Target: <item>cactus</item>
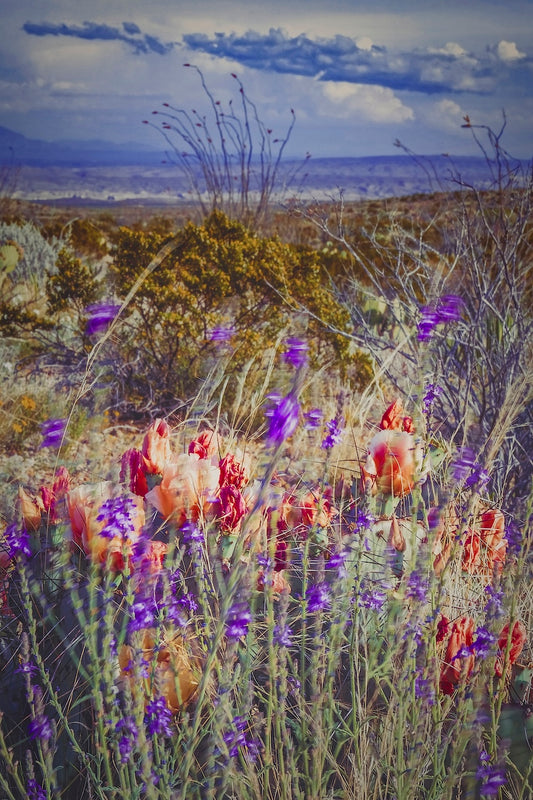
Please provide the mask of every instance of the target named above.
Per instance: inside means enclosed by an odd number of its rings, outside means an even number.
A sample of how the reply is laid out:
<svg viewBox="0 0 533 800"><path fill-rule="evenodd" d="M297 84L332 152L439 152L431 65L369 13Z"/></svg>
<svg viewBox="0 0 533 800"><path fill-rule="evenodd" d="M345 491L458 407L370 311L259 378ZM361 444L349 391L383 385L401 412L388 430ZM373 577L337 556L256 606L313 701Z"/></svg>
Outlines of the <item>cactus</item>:
<svg viewBox="0 0 533 800"><path fill-rule="evenodd" d="M0 244L0 289L3 284L4 280L8 274L12 272L15 268L23 255L23 250L17 243L12 240L6 240Z"/></svg>

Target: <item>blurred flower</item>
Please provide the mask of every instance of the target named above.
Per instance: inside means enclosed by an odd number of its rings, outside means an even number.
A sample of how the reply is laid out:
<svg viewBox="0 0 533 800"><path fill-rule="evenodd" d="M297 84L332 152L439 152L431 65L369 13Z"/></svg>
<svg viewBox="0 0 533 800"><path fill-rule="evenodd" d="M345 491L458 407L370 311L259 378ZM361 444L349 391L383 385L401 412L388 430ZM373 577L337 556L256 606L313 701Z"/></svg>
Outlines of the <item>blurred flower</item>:
<svg viewBox="0 0 533 800"><path fill-rule="evenodd" d="M258 755L260 747L260 741L246 735L247 721L245 717L241 716L236 716L232 721L232 725L230 729L223 734L223 740L228 750L229 758L236 758L241 750L245 751L248 760L255 761Z"/></svg>
<svg viewBox="0 0 533 800"><path fill-rule="evenodd" d="M86 308L84 313L88 315L85 332L87 336L106 330L120 310L121 306L117 304L108 303L92 304Z"/></svg>
<svg viewBox="0 0 533 800"><path fill-rule="evenodd" d="M427 678L423 678L421 674L416 673L414 685L415 698L422 701L425 706L431 706L435 705L435 690L432 683Z"/></svg>
<svg viewBox="0 0 533 800"><path fill-rule="evenodd" d="M465 486L469 487L478 484L482 486L488 482L490 477L485 469L484 469L477 462L474 451L468 447L460 447L451 465L453 478L458 482L464 481Z"/></svg>
<svg viewBox="0 0 533 800"><path fill-rule="evenodd" d="M44 511L48 514L49 523L56 524L63 521L58 508L66 496L71 487L70 475L66 467L60 466L56 470L53 482L51 486L41 486L40 493L42 503Z"/></svg>
<svg viewBox="0 0 533 800"><path fill-rule="evenodd" d="M437 325L453 322L457 322L461 317L464 306L464 300L457 295L449 294L440 298L435 305L423 306L420 310L421 317L418 326L418 340L425 341L431 338L433 331Z"/></svg>
<svg viewBox="0 0 533 800"><path fill-rule="evenodd" d="M308 358L308 345L306 341L295 338L288 338L285 343L287 348L283 354L284 360L296 368L299 368L307 364Z"/></svg>
<svg viewBox="0 0 533 800"><path fill-rule="evenodd" d="M463 544L463 549L462 562L461 564L462 570L471 574L476 574L478 571L481 563L480 552L480 538L478 534L470 530Z"/></svg>
<svg viewBox="0 0 533 800"><path fill-rule="evenodd" d="M275 625L273 632L273 642L281 647L288 648L292 645L292 636L293 636L291 628L285 624L283 625Z"/></svg>
<svg viewBox="0 0 533 800"><path fill-rule="evenodd" d="M186 521L181 528L182 540L184 544L188 545L189 549L189 552L199 545L203 544L204 540L204 534L200 528L192 521Z"/></svg>
<svg viewBox="0 0 533 800"><path fill-rule="evenodd" d="M414 433L414 426L412 418L404 414L403 406L400 399L396 399L386 410L383 415L379 426L381 430L392 430L405 431L409 433Z"/></svg>
<svg viewBox="0 0 533 800"><path fill-rule="evenodd" d="M277 394L271 394L268 398L271 403L270 407L265 410L265 415L269 420L267 439L268 444L272 446L279 446L294 433L298 424L299 414L300 409L298 400L294 394L290 393L286 396L282 397Z"/></svg>
<svg viewBox="0 0 533 800"><path fill-rule="evenodd" d="M500 788L507 782L505 766L492 765L486 761L482 761L476 772L476 776L480 781L480 792L482 796L498 796Z"/></svg>
<svg viewBox="0 0 533 800"><path fill-rule="evenodd" d="M488 596L488 599L484 609L485 616L489 619L496 619L502 616L503 612L503 591L499 591L490 586L485 586L485 592Z"/></svg>
<svg viewBox="0 0 533 800"><path fill-rule="evenodd" d="M324 582L316 584L312 584L308 586L306 594L307 608L309 612L316 612L326 610L331 606L331 600L328 585Z"/></svg>
<svg viewBox="0 0 533 800"><path fill-rule="evenodd" d="M522 548L523 534L518 524L514 520L510 520L507 525L505 532L506 549L512 554L516 556L520 554Z"/></svg>
<svg viewBox="0 0 533 800"><path fill-rule="evenodd" d="M136 532L134 521L137 508L131 497L125 495L106 499L100 507L96 520L105 522L98 535L111 539L118 537L123 539L134 537Z"/></svg>
<svg viewBox="0 0 533 800"><path fill-rule="evenodd" d="M429 581L415 570L414 569L408 577L406 589L406 597L422 603L426 602L429 588Z"/></svg>
<svg viewBox="0 0 533 800"><path fill-rule="evenodd" d="M326 428L328 432L327 436L323 440L321 445L322 449L330 449L340 442L344 424L344 420L331 419L326 424Z"/></svg>
<svg viewBox="0 0 533 800"><path fill-rule="evenodd" d="M421 316L418 325L418 337L419 341L425 341L431 338L433 331L440 321L439 315L432 306L423 306L420 310L420 314Z"/></svg>
<svg viewBox="0 0 533 800"><path fill-rule="evenodd" d="M128 632L131 633L154 627L155 617L157 613L157 609L152 601L143 598L132 604L130 611L130 618L128 622Z"/></svg>
<svg viewBox="0 0 533 800"><path fill-rule="evenodd" d="M358 605L363 608L366 608L370 610L379 611L383 608L386 600L386 593L380 589L374 589L366 588L361 591L358 600Z"/></svg>
<svg viewBox="0 0 533 800"><path fill-rule="evenodd" d="M33 705L34 711L33 716L29 723L28 732L31 739L37 739L45 742L50 740L53 735L53 730L51 722L44 712L44 707L42 691L39 687L33 687Z"/></svg>
<svg viewBox="0 0 533 800"><path fill-rule="evenodd" d="M132 448L125 451L121 458L120 481L126 484L132 493L144 497L149 490L145 468L145 459L141 451L134 448Z"/></svg>
<svg viewBox="0 0 533 800"><path fill-rule="evenodd" d="M40 448L50 447L55 448L59 448L62 444L65 432L67 420L62 418L63 419L50 419L40 424L43 440L40 445Z"/></svg>
<svg viewBox="0 0 533 800"><path fill-rule="evenodd" d="M33 778L29 778L27 781L26 788L28 800L47 800L47 794L43 787Z"/></svg>
<svg viewBox="0 0 533 800"><path fill-rule="evenodd" d="M492 572L496 564L501 566L505 560L506 555L507 543L505 537L505 521L503 513L498 509L489 509L482 514L479 529L480 536L487 549L487 569Z"/></svg>
<svg viewBox="0 0 533 800"><path fill-rule="evenodd" d="M225 485L220 488L216 502L218 509L216 513L216 517L223 532L238 532L241 526L242 519L246 514L248 510L246 502L241 492L235 486Z"/></svg>
<svg viewBox="0 0 533 800"><path fill-rule="evenodd" d="M317 526L322 527L326 527L330 524L334 517L338 515L338 511L331 503L332 488L327 486L321 494L319 490L307 492L302 498L298 506L293 506L293 510L297 514L289 513L289 518L293 523L299 521L303 524L312 527ZM301 515L301 520L298 520L298 511Z"/></svg>
<svg viewBox="0 0 533 800"><path fill-rule="evenodd" d="M170 429L167 423L162 419L158 418L151 424L147 430L143 441L142 450L142 454L145 460L145 471L152 474L162 474L164 468L166 463L171 457L170 441Z"/></svg>
<svg viewBox="0 0 533 800"><path fill-rule="evenodd" d="M2 560L1 565L5 570L9 566L8 559L13 559L20 555L28 558L32 555L29 543L29 532L24 528L17 527L16 523L12 523L5 529L4 536L7 547L7 557L0 556ZM2 553L6 553L6 550L2 549Z"/></svg>
<svg viewBox="0 0 533 800"><path fill-rule="evenodd" d="M228 610L225 621L226 629L226 636L230 639L239 639L247 634L249 626L253 619L248 603L240 601L233 604Z"/></svg>
<svg viewBox="0 0 533 800"><path fill-rule="evenodd" d="M422 413L427 416L430 415L436 400L443 392L443 387L433 383L428 383L425 388L425 392L421 402L423 402Z"/></svg>
<svg viewBox="0 0 533 800"><path fill-rule="evenodd" d="M305 427L306 430L315 429L319 427L322 421L323 413L320 409L315 408L304 413Z"/></svg>
<svg viewBox="0 0 533 800"><path fill-rule="evenodd" d="M234 327L214 327L209 333L209 340L216 343L221 343L221 344L229 342L236 332Z"/></svg>

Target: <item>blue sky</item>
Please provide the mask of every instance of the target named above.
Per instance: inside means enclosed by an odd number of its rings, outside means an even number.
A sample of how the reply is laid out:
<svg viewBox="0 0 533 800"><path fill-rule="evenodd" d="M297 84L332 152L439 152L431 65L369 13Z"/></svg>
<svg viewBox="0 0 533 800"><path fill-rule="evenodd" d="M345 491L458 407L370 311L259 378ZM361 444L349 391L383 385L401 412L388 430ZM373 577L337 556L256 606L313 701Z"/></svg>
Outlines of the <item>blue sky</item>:
<svg viewBox="0 0 533 800"><path fill-rule="evenodd" d="M49 140L88 139L164 144L158 133L141 121L160 122L151 112L167 103L203 113L205 98L196 72L182 66L187 62L200 68L214 97L223 104L238 96L237 75L273 136L284 136L294 110L296 122L287 153L292 155L357 156L397 153L392 143L398 139L416 153L473 153L471 134L460 127L466 114L474 123L500 130L503 110L508 121L503 142L513 155L529 159L533 154L533 0L523 0L331 0L127 0L1 0L3 31L0 47L0 123L29 137Z"/></svg>

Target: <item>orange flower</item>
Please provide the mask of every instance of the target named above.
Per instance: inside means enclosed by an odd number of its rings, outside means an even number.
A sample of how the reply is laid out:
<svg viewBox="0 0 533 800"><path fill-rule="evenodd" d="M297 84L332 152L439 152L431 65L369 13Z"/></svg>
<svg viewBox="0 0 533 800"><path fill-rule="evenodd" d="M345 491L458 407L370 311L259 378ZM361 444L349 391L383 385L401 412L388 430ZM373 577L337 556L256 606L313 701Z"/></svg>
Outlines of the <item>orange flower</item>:
<svg viewBox="0 0 533 800"><path fill-rule="evenodd" d="M192 652L192 642L188 639L189 648L180 634L168 634L156 647L156 638L154 630L148 629L143 632L141 646L143 660L151 665L148 671L149 677L143 679L141 683L144 703L159 693L165 698L171 713L178 713L193 697L198 687L202 665L200 657ZM118 656L121 673L121 679L129 681L133 696L137 699L140 686L133 672L134 649L128 645L124 645L120 648Z"/></svg>
<svg viewBox="0 0 533 800"><path fill-rule="evenodd" d="M146 494L145 499L148 504L157 509L165 519L172 519L179 527L188 519L196 521L202 516L207 515L211 508L219 483L219 468L211 464L209 460L200 458L197 453L179 454L173 461L168 461L163 470L161 483Z"/></svg>
<svg viewBox="0 0 533 800"><path fill-rule="evenodd" d="M302 522L311 527L317 525L321 527L325 527L329 525L334 517L338 514L338 510L334 508L331 502L331 488L327 487L322 495L317 491L309 491L302 499L301 504Z"/></svg>
<svg viewBox="0 0 533 800"><path fill-rule="evenodd" d="M452 694L463 676L468 678L474 666L474 655L466 653L461 655L462 648L468 649L472 645L475 626L474 620L468 616L463 616L452 624L440 677L440 690L446 694Z"/></svg>
<svg viewBox="0 0 533 800"><path fill-rule="evenodd" d="M470 574L475 574L479 572L481 562L480 551L480 538L478 534L470 530L463 544L462 569Z"/></svg>
<svg viewBox="0 0 533 800"><path fill-rule="evenodd" d="M421 465L421 452L412 435L404 431L390 430L382 430L374 436L369 445L367 459L362 471L365 482L365 489L373 485L378 491L396 496L404 496L411 491L415 483L415 476Z"/></svg>
<svg viewBox="0 0 533 800"><path fill-rule="evenodd" d="M527 640L527 631L524 624L517 619L514 623L510 636L511 640L508 658L508 666L514 664L517 660ZM495 667L496 674L501 677L503 673L503 662L508 645L510 626L507 622L502 630L498 641L499 653Z"/></svg>
<svg viewBox="0 0 533 800"><path fill-rule="evenodd" d="M145 472L152 474L162 474L165 465L171 456L170 442L169 438L170 434L170 429L167 423L162 419L157 418L149 427L145 435L142 447L142 452L145 462Z"/></svg>
<svg viewBox="0 0 533 800"><path fill-rule="evenodd" d="M40 498L36 498L26 492L22 486L18 487L18 504L20 513L26 530L31 531L37 531L41 522L41 517L44 507Z"/></svg>

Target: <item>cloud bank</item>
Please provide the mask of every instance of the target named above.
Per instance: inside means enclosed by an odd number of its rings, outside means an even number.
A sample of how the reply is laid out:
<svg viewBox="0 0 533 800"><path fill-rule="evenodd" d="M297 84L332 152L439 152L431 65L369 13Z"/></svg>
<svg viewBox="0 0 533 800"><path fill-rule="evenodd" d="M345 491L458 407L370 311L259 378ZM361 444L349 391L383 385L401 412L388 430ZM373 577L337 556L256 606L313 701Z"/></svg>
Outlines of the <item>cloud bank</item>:
<svg viewBox="0 0 533 800"><path fill-rule="evenodd" d="M110 25L86 21L81 25L68 25L64 23L38 23L26 22L23 26L23 30L28 34L36 36L61 36L74 37L87 40L110 41L121 41L132 47L136 54L154 53L164 55L173 49L175 43L163 43L158 38L142 33L139 27L134 22L123 22L121 29Z"/></svg>
<svg viewBox="0 0 533 800"><path fill-rule="evenodd" d="M303 34L289 38L282 30L272 28L267 35L248 30L244 35L217 33L212 38L204 34L194 33L183 35L183 42L189 49L232 60L258 70L312 77L318 80L378 85L395 90L420 92L425 94L473 92L482 94L492 91L496 85L510 77L512 72L531 68L532 61L511 42L502 42L479 55L467 52L458 44L451 42L440 48L419 49L406 53L393 53L364 39L358 45L354 39L341 35L330 38L310 38Z"/></svg>

